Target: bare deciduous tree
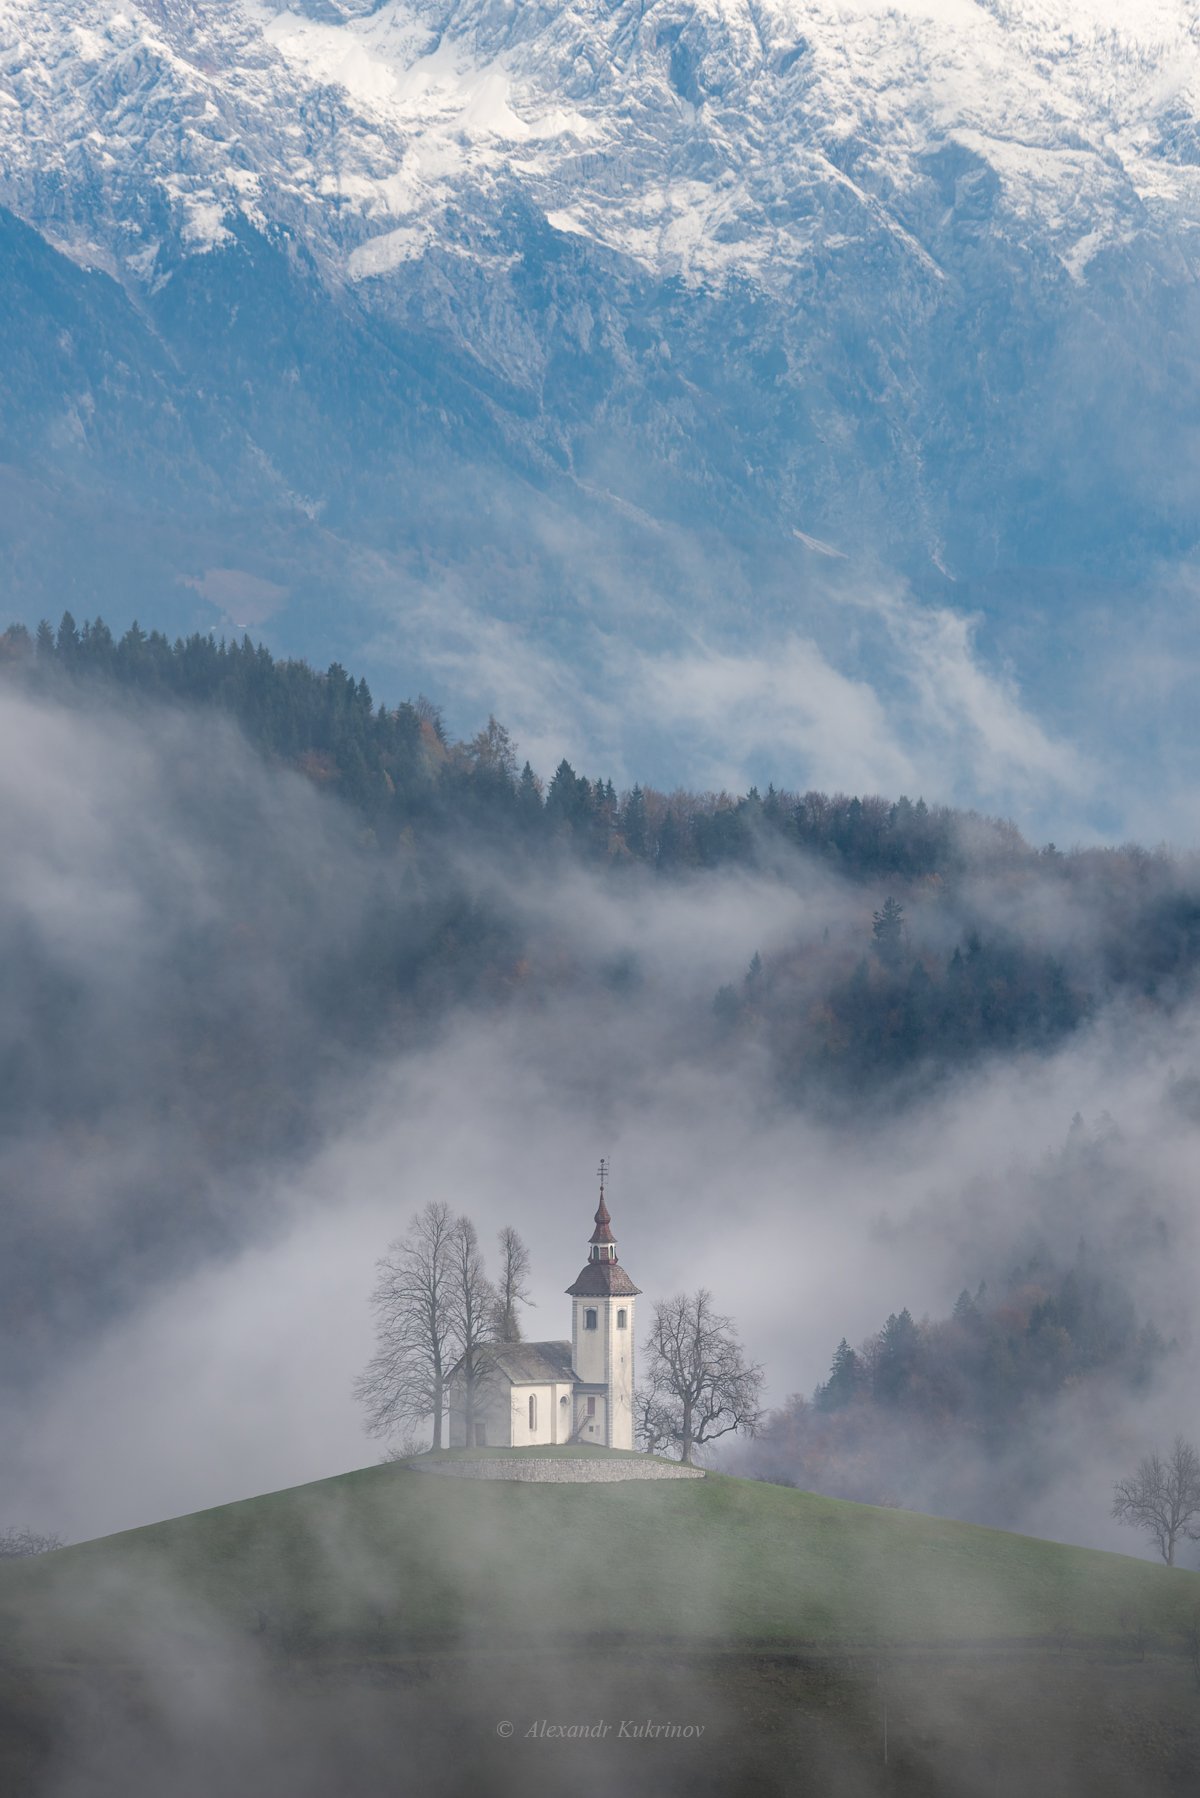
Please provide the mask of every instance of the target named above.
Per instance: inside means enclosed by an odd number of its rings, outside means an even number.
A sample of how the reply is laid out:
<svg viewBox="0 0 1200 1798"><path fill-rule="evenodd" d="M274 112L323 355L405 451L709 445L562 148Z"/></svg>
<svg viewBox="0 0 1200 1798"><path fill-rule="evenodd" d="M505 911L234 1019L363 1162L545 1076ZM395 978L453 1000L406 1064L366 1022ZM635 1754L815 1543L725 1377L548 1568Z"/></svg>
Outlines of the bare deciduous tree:
<svg viewBox="0 0 1200 1798"><path fill-rule="evenodd" d="M1140 1462L1134 1476L1116 1483L1111 1515L1120 1522L1141 1529L1153 1539L1165 1564L1174 1567L1176 1550L1180 1540L1200 1539L1200 1454L1178 1434L1165 1461L1156 1451Z"/></svg>
<svg viewBox="0 0 1200 1798"><path fill-rule="evenodd" d="M31 1557L56 1550L64 1546L64 1540L56 1534L39 1532L26 1528L9 1528L0 1531L0 1560Z"/></svg>
<svg viewBox="0 0 1200 1798"><path fill-rule="evenodd" d="M486 1275L475 1226L465 1215L455 1220L450 1252L449 1314L454 1342L459 1354L456 1369L461 1385L466 1447L477 1446L478 1426L486 1410L490 1382L486 1346L495 1339L496 1292Z"/></svg>
<svg viewBox="0 0 1200 1798"><path fill-rule="evenodd" d="M384 1465L409 1462L427 1450L423 1434L418 1432L410 1431L398 1438L387 1443L380 1457L380 1464Z"/></svg>
<svg viewBox="0 0 1200 1798"><path fill-rule="evenodd" d="M658 1455L665 1452L672 1446L671 1421L664 1406L660 1405L653 1390L646 1385L634 1391L633 1410L635 1440L648 1455ZM581 1425L577 1425L572 1441L578 1439Z"/></svg>
<svg viewBox="0 0 1200 1798"><path fill-rule="evenodd" d="M666 1447L678 1453L680 1460L689 1465L698 1447L736 1430L753 1433L761 1416L760 1398L764 1377L762 1368L747 1361L730 1319L714 1311L711 1293L702 1289L691 1295L680 1294L655 1306L653 1323L645 1347L645 1382L635 1402L638 1436L649 1453Z"/></svg>
<svg viewBox="0 0 1200 1798"><path fill-rule="evenodd" d="M500 1264L496 1287L495 1336L501 1342L520 1342L521 1329L517 1305L530 1305L529 1286L530 1255L522 1239L513 1226L505 1226L498 1234Z"/></svg>
<svg viewBox="0 0 1200 1798"><path fill-rule="evenodd" d="M432 1200L412 1219L407 1236L392 1243L386 1256L378 1264L378 1279L371 1301L376 1318L377 1348L362 1376L355 1382L354 1394L367 1410L367 1428L373 1435L386 1435L406 1426L421 1425L433 1415L433 1448L441 1448L446 1376L453 1351L453 1317L451 1294L457 1224L447 1204Z"/></svg>

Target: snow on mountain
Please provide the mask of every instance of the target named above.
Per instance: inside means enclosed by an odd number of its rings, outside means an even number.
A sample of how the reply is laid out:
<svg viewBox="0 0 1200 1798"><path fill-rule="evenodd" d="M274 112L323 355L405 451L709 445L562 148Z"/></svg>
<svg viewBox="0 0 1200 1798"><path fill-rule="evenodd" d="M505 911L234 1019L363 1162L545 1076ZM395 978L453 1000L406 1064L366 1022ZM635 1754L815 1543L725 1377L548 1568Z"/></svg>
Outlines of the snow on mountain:
<svg viewBox="0 0 1200 1798"><path fill-rule="evenodd" d="M18 603L34 616L71 591L77 609L150 607L180 623L263 623L263 594L280 595L270 626L280 646L392 666L396 642L432 683L471 664L480 696L519 638L510 689L527 711L573 669L570 704L611 723L595 682L611 677L613 640L663 656L698 705L692 634L702 628L746 668L768 668L771 632L799 629L789 667L864 641L863 584L955 609L903 627L889 597L867 677L881 691L913 644L951 643L966 668L980 617L1005 671L990 716L1010 715L1013 678L1061 709L1070 671L1095 637L1132 667L1123 619L1153 580L1189 589L1200 554L1200 16L1188 0L295 0L0 0L0 210L0 326L11 349L0 395L0 533ZM843 697L864 669L844 663Z"/></svg>
<svg viewBox="0 0 1200 1798"><path fill-rule="evenodd" d="M482 227L496 194L515 182L553 223L633 257L655 273L706 282L738 274L770 286L801 280L812 259L887 232L930 280L939 266L908 215L928 156L955 143L995 174L1003 230L1038 233L1077 277L1103 245L1152 226L1189 235L1200 192L1200 16L1182 0L915 0L882 9L876 0L729 0L455 4L392 0L376 7L317 0L282 12L259 0L149 0L116 8L106 0L6 0L0 8L0 135L4 202L82 254L107 254L136 279L149 276L152 236L167 220L193 249L218 243L232 211L301 228L318 244L331 276L378 277L434 240L463 242L462 208Z"/></svg>

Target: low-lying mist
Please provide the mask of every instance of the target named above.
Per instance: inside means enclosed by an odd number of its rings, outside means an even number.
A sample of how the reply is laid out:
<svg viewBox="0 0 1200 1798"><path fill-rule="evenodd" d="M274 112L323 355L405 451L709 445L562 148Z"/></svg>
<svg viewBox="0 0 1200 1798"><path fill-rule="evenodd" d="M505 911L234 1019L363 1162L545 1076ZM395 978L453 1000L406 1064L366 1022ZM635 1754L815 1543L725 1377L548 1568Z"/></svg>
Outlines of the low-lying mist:
<svg viewBox="0 0 1200 1798"><path fill-rule="evenodd" d="M372 1346L367 1302L375 1259L430 1197L473 1216L485 1244L512 1222L533 1251L532 1337L564 1335L567 1286L586 1254L597 1156L612 1160L611 1207L622 1260L646 1298L707 1285L767 1372L772 1407L823 1382L840 1338L855 1345L897 1311L945 1318L963 1288L1001 1295L1032 1268L1068 1270L1083 1247L1165 1344L1151 1377L1137 1388L1099 1379L1032 1397L1020 1432L1002 1444L952 1435L935 1477L918 1433L897 1425L885 1497L1086 1544L1136 1548L1108 1517L1112 1479L1188 1422L1197 1369L1192 1324L1200 1018L1182 977L1110 988L1114 882L1147 880L1178 909L1190 892L1188 868L1116 858L1067 883L1053 857L1015 872L989 849L950 879L864 881L780 844L749 862L667 876L555 854L516 854L485 827L406 833L386 848L320 779L264 758L212 712L162 706L125 711L94 701L6 688L0 713L0 824L8 855L0 931L5 989L5 1431L0 1520L82 1538L334 1473L374 1458L349 1391ZM955 950L1002 941L1008 954L1065 959L1079 1003L1060 1022L906 1063L836 1061L840 992L857 978L885 1021L903 1002L871 919L894 890L906 906L903 992L918 961L940 993ZM981 971L977 1005L1002 1004L1003 967ZM800 1464L783 1477L819 1485L822 1469ZM803 1044L833 1044L819 1068Z"/></svg>

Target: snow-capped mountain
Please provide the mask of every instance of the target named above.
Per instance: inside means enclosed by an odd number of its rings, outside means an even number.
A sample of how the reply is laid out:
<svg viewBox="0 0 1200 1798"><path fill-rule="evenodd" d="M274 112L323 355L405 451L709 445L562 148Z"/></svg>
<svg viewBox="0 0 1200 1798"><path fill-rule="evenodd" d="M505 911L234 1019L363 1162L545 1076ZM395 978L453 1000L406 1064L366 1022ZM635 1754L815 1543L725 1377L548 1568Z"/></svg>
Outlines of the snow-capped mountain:
<svg viewBox="0 0 1200 1798"><path fill-rule="evenodd" d="M256 0L154 0L115 9L107 0L10 0L1 8L5 194L10 206L76 250L103 256L135 280L151 282L165 230L196 251L226 240L231 216L291 226L312 242L330 279L375 280L432 248L463 243L487 259L489 211L515 188L556 228L625 255L653 275L706 283L739 277L789 295L820 260L873 241L894 249L931 288L948 277L937 252L949 210L989 219L1006 238L1043 245L1078 280L1098 254L1145 230L1186 228L1200 198L1200 15L1180 0L1015 0L1015 5L935 0L884 8L874 0L760 0L433 5L429 0L310 0L282 11ZM952 178L928 165L951 145L963 169Z"/></svg>
<svg viewBox="0 0 1200 1798"><path fill-rule="evenodd" d="M1069 609L1082 585L1190 553L1200 517L1200 324L1193 239L1200 213L1200 14L1176 0L456 0L300 0L284 11L261 0L0 0L0 203L8 208L0 289L6 335L4 529L20 603L53 610L54 596L172 595L177 611L277 621L276 634L321 653L336 589L341 634L380 648L396 615L455 606L487 584L487 619L533 620L551 648L615 624L659 637L684 613L737 629L869 564L1009 620L1012 654L1052 571L1056 604ZM673 527L684 525L720 595L685 573Z"/></svg>

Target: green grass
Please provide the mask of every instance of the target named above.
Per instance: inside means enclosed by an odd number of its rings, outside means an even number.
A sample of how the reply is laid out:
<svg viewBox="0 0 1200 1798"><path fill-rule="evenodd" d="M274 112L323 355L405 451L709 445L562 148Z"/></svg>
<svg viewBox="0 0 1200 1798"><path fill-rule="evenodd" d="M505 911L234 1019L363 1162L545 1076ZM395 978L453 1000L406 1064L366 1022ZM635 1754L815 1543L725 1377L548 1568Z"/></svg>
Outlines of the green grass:
<svg viewBox="0 0 1200 1798"><path fill-rule="evenodd" d="M1200 1786L1200 1696L1182 1635L1200 1610L1200 1578L1142 1561L715 1475L699 1481L559 1485L462 1480L386 1464L0 1567L0 1790L32 1798L128 1798L133 1791L229 1798L392 1798L402 1789L431 1798L560 1798L565 1791L622 1789L635 1798L800 1798L1062 1798L1189 1798ZM563 1743L524 1739L531 1722L599 1718L702 1720L703 1741ZM512 1719L516 1739L498 1737L497 1719Z"/></svg>
<svg viewBox="0 0 1200 1798"><path fill-rule="evenodd" d="M38 1654L112 1652L112 1630L157 1609L168 1592L173 1619L278 1637L294 1654L404 1653L464 1642L600 1637L703 1646L996 1643L1044 1640L1065 1629L1077 1641L1112 1642L1138 1624L1157 1638L1175 1640L1200 1609L1200 1577L1125 1556L1096 1552L889 1509L867 1507L718 1475L695 1481L563 1486L447 1479L400 1465L385 1465L195 1514L0 1568L0 1609L10 1636Z"/></svg>

